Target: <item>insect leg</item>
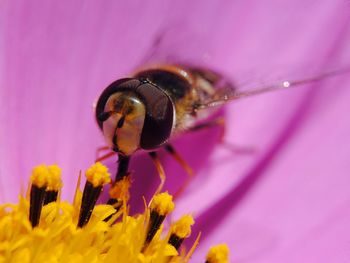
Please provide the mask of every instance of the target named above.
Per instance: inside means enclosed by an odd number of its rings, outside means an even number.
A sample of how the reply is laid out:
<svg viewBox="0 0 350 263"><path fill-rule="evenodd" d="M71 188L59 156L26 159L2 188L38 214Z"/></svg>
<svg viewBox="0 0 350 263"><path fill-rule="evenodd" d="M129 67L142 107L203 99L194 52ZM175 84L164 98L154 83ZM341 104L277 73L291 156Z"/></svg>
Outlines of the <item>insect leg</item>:
<svg viewBox="0 0 350 263"><path fill-rule="evenodd" d="M166 178L165 173L158 156L156 152L150 152L149 155L151 158L158 172L160 179L160 183L155 193L156 194L160 193L164 185Z"/></svg>
<svg viewBox="0 0 350 263"><path fill-rule="evenodd" d="M194 178L194 176L191 176L186 179L186 180L177 191L173 194L174 200L177 200L180 196L187 188L190 184Z"/></svg>
<svg viewBox="0 0 350 263"><path fill-rule="evenodd" d="M193 176L194 174L192 169L188 164L177 152L172 145L168 144L164 146L164 148L183 168L187 173L189 176Z"/></svg>
<svg viewBox="0 0 350 263"><path fill-rule="evenodd" d="M168 144L164 147L167 152L171 154L178 163L182 166L189 176L184 183L180 188L173 196L175 201L184 191L190 183L194 177L194 174L192 169L188 164L176 151L172 145Z"/></svg>
<svg viewBox="0 0 350 263"><path fill-rule="evenodd" d="M175 200L181 195L192 181L194 177L194 174L192 170L186 162L176 153L174 148L170 145L168 143L165 147L165 150L171 154L180 164L186 171L190 176L187 179L175 194L173 195ZM218 126L222 128L220 135L220 142L222 142L224 137L225 131L225 122L224 118L220 117L218 118L213 120L206 123L199 124L189 129L189 131L196 131L204 129Z"/></svg>
<svg viewBox="0 0 350 263"><path fill-rule="evenodd" d="M95 159L95 162L100 162L105 160L115 155L116 153L113 151L109 151L111 152L108 152L105 154Z"/></svg>
<svg viewBox="0 0 350 263"><path fill-rule="evenodd" d="M207 122L205 123L199 124L189 129L189 131L196 131L204 129L214 127L218 127L218 125L221 129L220 134L219 141L222 142L225 134L226 128L226 123L224 118L223 117L219 117L215 119Z"/></svg>
<svg viewBox="0 0 350 263"><path fill-rule="evenodd" d="M196 131L208 128L215 127L219 126L221 129L219 139L219 143L228 150L235 153L240 154L250 154L256 151L253 147L236 145L231 143L226 142L224 139L226 131L226 123L224 117L220 117L218 118L210 121L206 123L199 124L189 129L189 131Z"/></svg>
<svg viewBox="0 0 350 263"><path fill-rule="evenodd" d="M102 158L102 157L100 157L101 152L107 151L110 150L110 147L106 145L107 146L102 146L97 148L95 154L95 162L98 162L96 161ZM105 155L104 153L103 157L104 155Z"/></svg>

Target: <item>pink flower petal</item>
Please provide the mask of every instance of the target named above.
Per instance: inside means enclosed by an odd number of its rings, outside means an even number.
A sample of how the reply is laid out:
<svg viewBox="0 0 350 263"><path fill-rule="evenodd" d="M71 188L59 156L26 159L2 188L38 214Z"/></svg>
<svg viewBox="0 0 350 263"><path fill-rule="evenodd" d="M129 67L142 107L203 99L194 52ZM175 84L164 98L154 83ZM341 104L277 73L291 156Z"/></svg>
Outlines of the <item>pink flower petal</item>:
<svg viewBox="0 0 350 263"><path fill-rule="evenodd" d="M251 1L193 2L183 1L171 2L155 1L151 3L136 2L131 3L70 1L48 2L6 1L1 3L0 16L1 37L0 51L3 58L0 62L0 120L2 124L0 131L0 200L14 201L21 186L25 188L32 166L44 162L61 164L64 175L64 198L71 198L79 170L85 168L94 160L96 148L104 144L93 118L92 105L102 89L112 81L127 74L142 62L159 36L163 42L154 57L186 61L209 66L224 72L238 82L259 81L261 77L272 80L280 76L289 78L309 71L308 64L323 72L346 64L350 57L349 5L343 1L275 1L265 2ZM227 242L232 250L232 258L239 262L344 262L350 259L347 203L349 199L348 158L350 150L347 137L350 129L348 120L350 74L295 89L248 99L228 105L224 111L228 125L225 141L256 149L253 154L240 155L234 154L218 144L219 130L214 129L187 135L174 141L175 146L196 171L197 177L178 201L175 217L180 213L193 211L198 218L193 237L199 230L203 232L202 242L193 258L194 262L201 262L208 247L219 242ZM142 205L141 196L153 192L158 182L152 163L143 156L136 156L132 163L135 170L133 191L135 202ZM162 155L168 176L167 188L175 191L186 177L182 169L170 158Z"/></svg>

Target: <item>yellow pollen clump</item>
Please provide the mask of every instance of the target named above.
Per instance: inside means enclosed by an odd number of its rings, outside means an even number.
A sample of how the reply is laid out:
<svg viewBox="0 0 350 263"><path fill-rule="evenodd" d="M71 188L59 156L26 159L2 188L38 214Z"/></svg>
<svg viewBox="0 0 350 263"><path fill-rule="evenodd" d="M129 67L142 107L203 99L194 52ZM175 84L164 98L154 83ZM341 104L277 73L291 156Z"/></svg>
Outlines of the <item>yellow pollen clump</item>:
<svg viewBox="0 0 350 263"><path fill-rule="evenodd" d="M172 225L172 233L179 237L180 238L187 238L191 233L191 227L194 223L194 220L192 216L190 215L185 215L182 217L176 222Z"/></svg>
<svg viewBox="0 0 350 263"><path fill-rule="evenodd" d="M211 247L207 255L207 262L212 263L228 263L229 261L229 249L227 245L225 244L221 244Z"/></svg>
<svg viewBox="0 0 350 263"><path fill-rule="evenodd" d="M172 199L173 197L166 192L155 195L154 197L153 197L150 208L155 211L160 215L166 215L170 213L174 210L175 206L175 205Z"/></svg>
<svg viewBox="0 0 350 263"><path fill-rule="evenodd" d="M99 162L96 163L91 166L91 167L86 170L85 174L88 182L89 182L95 187L101 186L107 184L111 182L110 175L108 171L108 168L101 163Z"/></svg>
<svg viewBox="0 0 350 263"><path fill-rule="evenodd" d="M125 198L127 201L129 198L129 191L130 185L131 183L129 178L127 177L126 177L121 180L116 182L110 190L109 193L110 198L119 199Z"/></svg>
<svg viewBox="0 0 350 263"><path fill-rule="evenodd" d="M50 172L47 166L45 165L39 165L35 167L34 167L32 171L32 174L30 178L31 183L36 186L40 188L45 187L47 186L49 178L50 178Z"/></svg>
<svg viewBox="0 0 350 263"><path fill-rule="evenodd" d="M50 165L52 166L48 166L49 173L50 175L48 179L47 186L47 190L51 190L56 191L60 190L62 186L61 175L61 168L56 165Z"/></svg>

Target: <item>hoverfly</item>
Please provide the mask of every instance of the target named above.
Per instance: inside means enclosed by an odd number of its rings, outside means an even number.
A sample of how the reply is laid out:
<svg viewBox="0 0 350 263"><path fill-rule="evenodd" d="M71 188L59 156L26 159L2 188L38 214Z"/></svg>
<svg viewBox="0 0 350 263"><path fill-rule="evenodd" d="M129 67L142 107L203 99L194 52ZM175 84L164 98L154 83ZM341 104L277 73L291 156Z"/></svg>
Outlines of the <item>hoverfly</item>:
<svg viewBox="0 0 350 263"><path fill-rule="evenodd" d="M115 181L117 181L128 175L129 160L134 153L140 150L148 151L155 164L161 178L161 182L157 191L161 189L165 180L164 172L157 157L156 151L162 146L177 159L187 171L191 172L189 167L169 143L171 139L186 131L191 131L220 124L218 120L203 122L211 114L229 101L276 90L298 86L343 73L348 72L347 69L332 71L312 77L292 81L284 80L261 87L249 89L240 89L222 75L212 70L193 66L171 64L145 68L136 72L129 78L120 79L112 83L103 91L98 100L95 113L97 122L111 150L118 154L119 165Z"/></svg>

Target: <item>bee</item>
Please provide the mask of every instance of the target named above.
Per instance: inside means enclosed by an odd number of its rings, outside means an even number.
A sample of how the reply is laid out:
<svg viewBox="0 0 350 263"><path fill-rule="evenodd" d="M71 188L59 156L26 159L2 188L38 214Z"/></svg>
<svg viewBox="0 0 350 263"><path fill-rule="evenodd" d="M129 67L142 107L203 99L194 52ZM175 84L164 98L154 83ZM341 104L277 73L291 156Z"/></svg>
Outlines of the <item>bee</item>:
<svg viewBox="0 0 350 263"><path fill-rule="evenodd" d="M169 143L173 138L187 131L192 131L215 125L222 124L222 122L215 120L205 122L205 120L229 101L230 101L271 91L288 88L305 84L348 71L349 70L339 70L330 72L313 77L293 81L283 80L261 87L246 90L238 88L229 80L219 73L209 69L192 66L170 64L144 68L136 72L129 78L120 79L112 83L103 91L98 100L95 112L97 123L103 134L110 149L118 155L119 165L115 180L117 181L128 175L128 167L131 156L139 150L147 151L156 165L161 179L161 183L158 188L158 192L165 182L165 175L156 153L162 146L177 159L190 174L190 168Z"/></svg>

